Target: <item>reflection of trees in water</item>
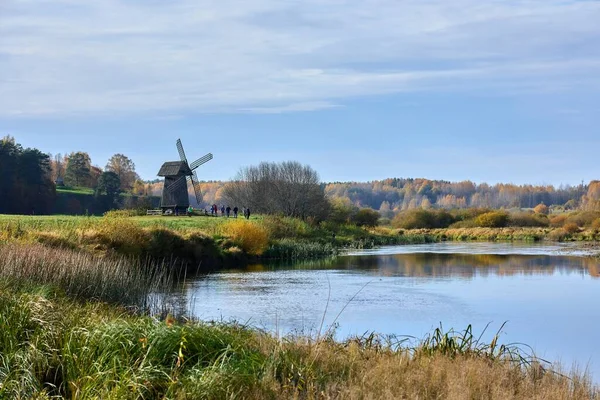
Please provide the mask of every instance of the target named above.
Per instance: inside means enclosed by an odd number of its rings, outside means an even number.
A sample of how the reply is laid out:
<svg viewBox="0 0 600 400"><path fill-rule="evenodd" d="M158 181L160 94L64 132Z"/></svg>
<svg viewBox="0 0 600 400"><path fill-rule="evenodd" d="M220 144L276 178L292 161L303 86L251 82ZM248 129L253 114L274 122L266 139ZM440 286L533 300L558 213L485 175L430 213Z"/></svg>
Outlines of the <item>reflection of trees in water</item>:
<svg viewBox="0 0 600 400"><path fill-rule="evenodd" d="M226 280L232 283L245 281L244 276L238 273L251 272L263 272L281 270L336 270L340 269L373 271L386 276L445 277L459 277L470 278L476 276L550 275L556 272L569 274L586 272L593 277L600 277L600 260L596 258L541 255L536 256L516 255L449 254L425 253L370 256L354 256L334 257L325 259L300 261L292 263L288 262L268 262L246 266L242 268L225 270L225 276L220 276L219 280ZM205 280L208 275L193 276L192 280Z"/></svg>
<svg viewBox="0 0 600 400"><path fill-rule="evenodd" d="M340 258L336 268L372 270L376 268L378 273L389 276L398 275L424 277L451 277L455 276L469 278L475 276L486 276L490 275L501 276L524 275L549 275L556 272L565 273L581 273L585 271L591 276L600 278L600 264L598 260L590 257L540 256L510 255L489 255L419 253L415 254L403 254L372 257L363 257L357 256Z"/></svg>

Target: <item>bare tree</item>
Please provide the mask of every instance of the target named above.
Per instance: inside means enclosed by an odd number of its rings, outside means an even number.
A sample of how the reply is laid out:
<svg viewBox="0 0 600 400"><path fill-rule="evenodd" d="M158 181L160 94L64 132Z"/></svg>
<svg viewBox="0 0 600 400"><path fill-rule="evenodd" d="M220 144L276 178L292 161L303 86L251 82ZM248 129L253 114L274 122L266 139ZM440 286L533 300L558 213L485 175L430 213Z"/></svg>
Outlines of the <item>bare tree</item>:
<svg viewBox="0 0 600 400"><path fill-rule="evenodd" d="M325 198L324 191L320 184L318 173L309 166L293 161L277 163L262 162L257 166L253 166L242 168L234 181L226 185L224 189L224 199L232 204L251 208L254 212L272 214L280 214L302 218L311 217L322 219L326 217L329 209L329 204Z"/></svg>

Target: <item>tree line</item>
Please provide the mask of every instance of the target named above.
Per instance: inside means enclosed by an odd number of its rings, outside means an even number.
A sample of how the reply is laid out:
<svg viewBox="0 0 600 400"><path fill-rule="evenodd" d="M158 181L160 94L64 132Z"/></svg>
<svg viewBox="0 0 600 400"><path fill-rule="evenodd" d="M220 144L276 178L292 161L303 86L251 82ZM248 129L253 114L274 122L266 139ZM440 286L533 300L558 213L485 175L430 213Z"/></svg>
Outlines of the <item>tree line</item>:
<svg viewBox="0 0 600 400"><path fill-rule="evenodd" d="M372 209L379 212L383 218L391 218L403 211L417 209L468 209L472 208L483 209L532 209L540 204L544 204L554 210L587 210L600 209L600 181L593 181L588 184L555 186L551 185L528 185L475 183L470 181L452 182L439 180L391 178L367 182L344 182L320 183L326 196L338 208ZM227 182L219 181L201 182L201 187L205 202L220 204L226 199L225 190ZM160 193L161 183L154 183L149 190Z"/></svg>
<svg viewBox="0 0 600 400"><path fill-rule="evenodd" d="M123 154L115 154L108 161L104 169L92 164L89 154L81 151L71 153L65 156L60 155L52 156L34 148L23 148L13 137L7 136L0 140L0 213L39 214L48 214L53 212L57 199L57 187L92 189L97 197L109 197L113 204L104 205L103 208L117 208L121 206L118 202L118 195L124 192L142 196L148 195L150 187L142 181L136 172L134 162ZM82 212L77 207L73 206L74 212Z"/></svg>

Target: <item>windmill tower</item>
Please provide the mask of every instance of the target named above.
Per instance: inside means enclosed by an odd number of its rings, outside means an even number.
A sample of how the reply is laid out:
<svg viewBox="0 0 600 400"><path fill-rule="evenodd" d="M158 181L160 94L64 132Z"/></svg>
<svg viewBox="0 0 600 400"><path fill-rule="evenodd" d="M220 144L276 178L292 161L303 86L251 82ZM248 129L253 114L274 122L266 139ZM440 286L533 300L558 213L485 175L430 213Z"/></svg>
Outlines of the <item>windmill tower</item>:
<svg viewBox="0 0 600 400"><path fill-rule="evenodd" d="M187 182L189 181L193 187L196 199L199 204L203 200L197 175L195 170L200 166L213 158L213 154L209 153L190 164L188 162L180 139L175 143L180 156L180 161L175 161L165 162L158 173L158 176L165 177L161 201L161 208L163 213L168 210L184 213L190 204L188 195Z"/></svg>

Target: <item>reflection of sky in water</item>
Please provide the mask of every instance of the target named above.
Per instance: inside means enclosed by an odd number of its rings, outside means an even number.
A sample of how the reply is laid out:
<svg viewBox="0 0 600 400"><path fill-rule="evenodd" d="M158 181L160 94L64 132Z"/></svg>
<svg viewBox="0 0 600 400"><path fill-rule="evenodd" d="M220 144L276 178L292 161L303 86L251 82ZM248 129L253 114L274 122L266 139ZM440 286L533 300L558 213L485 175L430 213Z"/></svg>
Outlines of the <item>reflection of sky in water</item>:
<svg viewBox="0 0 600 400"><path fill-rule="evenodd" d="M567 367L576 360L581 367L593 361L590 367L596 380L600 380L600 349L596 346L595 332L600 328L598 298L600 285L598 261L590 258L556 256L554 250L544 253L538 246L527 248L503 244L483 255L479 244L461 244L459 254L434 253L436 245L428 245L430 252L422 253L394 254L392 248L381 249L378 254L363 256L347 256L328 261L276 267L253 266L244 270L226 271L198 278L189 283L187 293L193 314L203 319L232 319L283 333L294 331L314 332L318 329L330 295L325 327L338 322L337 336L341 338L370 331L388 334L423 336L441 323L446 328L464 329L470 323L478 333L491 321L488 338L507 320L502 339L504 343L518 341L532 345L539 356L555 360L560 358ZM476 254L466 254L465 249L472 245ZM440 244L446 253L449 249L445 244ZM496 244L484 244L488 249ZM518 255L519 251L531 255ZM345 306L344 312L335 319Z"/></svg>

